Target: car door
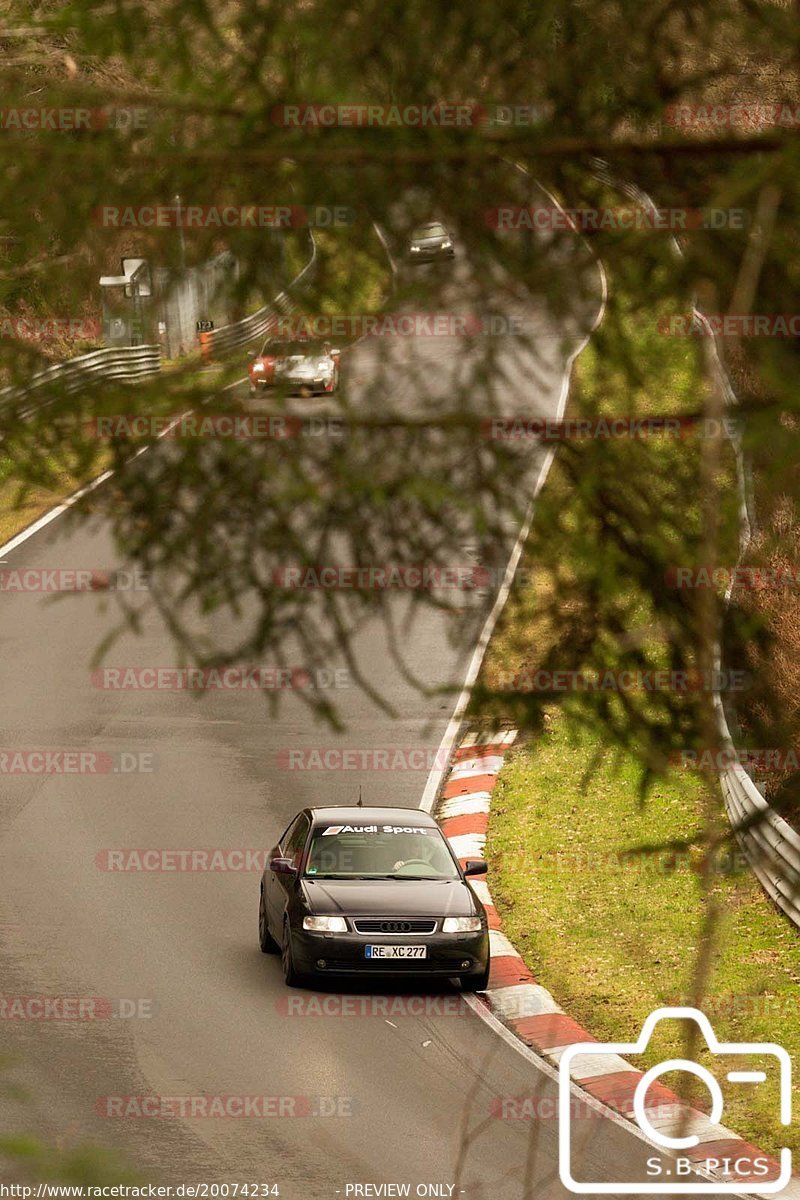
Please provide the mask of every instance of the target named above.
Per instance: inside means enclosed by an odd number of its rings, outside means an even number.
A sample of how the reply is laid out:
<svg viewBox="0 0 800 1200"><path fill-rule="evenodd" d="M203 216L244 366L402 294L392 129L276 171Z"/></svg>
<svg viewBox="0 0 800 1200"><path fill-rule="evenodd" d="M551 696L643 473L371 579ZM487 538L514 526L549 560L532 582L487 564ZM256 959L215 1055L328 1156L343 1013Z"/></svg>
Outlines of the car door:
<svg viewBox="0 0 800 1200"><path fill-rule="evenodd" d="M296 886L297 879L295 875L277 874L270 870L268 886L268 903L271 927L275 936L280 937L284 914L290 893ZM310 819L302 812L290 825L280 839L277 849L279 856L291 860L294 866L299 869L303 852L310 828Z"/></svg>

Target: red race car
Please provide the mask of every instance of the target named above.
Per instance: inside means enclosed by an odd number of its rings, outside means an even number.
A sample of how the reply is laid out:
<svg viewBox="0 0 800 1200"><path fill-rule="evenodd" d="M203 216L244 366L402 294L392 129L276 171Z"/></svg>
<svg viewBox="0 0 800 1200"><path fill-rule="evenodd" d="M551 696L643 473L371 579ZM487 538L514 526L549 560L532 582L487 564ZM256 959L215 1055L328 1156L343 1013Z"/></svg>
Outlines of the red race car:
<svg viewBox="0 0 800 1200"><path fill-rule="evenodd" d="M254 395L260 390L273 387L282 387L288 393L296 392L302 395L333 393L338 388L340 351L326 341L317 341L312 339L288 340L269 338L258 353L254 355L249 366L250 395Z"/></svg>

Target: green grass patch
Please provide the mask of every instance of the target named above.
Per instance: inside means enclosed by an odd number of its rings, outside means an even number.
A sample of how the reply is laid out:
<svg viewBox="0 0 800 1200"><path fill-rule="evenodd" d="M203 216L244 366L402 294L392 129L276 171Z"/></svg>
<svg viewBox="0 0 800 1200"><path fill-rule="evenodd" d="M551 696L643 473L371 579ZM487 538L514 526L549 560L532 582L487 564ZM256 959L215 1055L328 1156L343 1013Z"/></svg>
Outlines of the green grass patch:
<svg viewBox="0 0 800 1200"><path fill-rule="evenodd" d="M68 496L101 473L105 469L102 463L91 472L90 478L80 479L53 459L49 460L49 474L52 481L50 485L30 484L22 496L19 480L14 477L14 464L8 459L0 458L0 544L4 544L52 508L63 502Z"/></svg>
<svg viewBox="0 0 800 1200"><path fill-rule="evenodd" d="M691 772L674 768L653 787L644 806L636 803L640 766L631 756L604 754L587 777L587 767L604 747L588 729L572 730L563 714L550 710L542 735L518 748L504 766L494 795L487 844L492 893L508 934L537 978L574 1019L602 1041L634 1040L648 1014L661 1005L688 1003L704 913L704 902L693 853L626 855L633 848L690 837L702 827L702 782ZM796 1061L800 1058L800 941L791 925L770 905L734 849L723 852L713 889L722 911L710 963L709 983L702 1005L721 1041L778 1041ZM800 1130L779 1127L774 1086L727 1085L724 1124L773 1154L784 1144L800 1152ZM659 1039L644 1057L645 1068L682 1053L682 1028L676 1024L672 1037ZM685 1093L686 1076L661 1081ZM714 1068L709 1055L699 1059Z"/></svg>

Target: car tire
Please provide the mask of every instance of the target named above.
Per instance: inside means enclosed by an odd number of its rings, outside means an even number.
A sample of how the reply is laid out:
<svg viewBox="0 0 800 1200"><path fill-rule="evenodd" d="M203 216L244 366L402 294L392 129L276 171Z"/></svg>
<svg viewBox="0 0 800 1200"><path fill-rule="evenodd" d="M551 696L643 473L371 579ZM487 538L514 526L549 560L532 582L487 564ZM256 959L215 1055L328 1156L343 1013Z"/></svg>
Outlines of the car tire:
<svg viewBox="0 0 800 1200"><path fill-rule="evenodd" d="M260 892L259 911L259 943L262 953L269 954L275 954L280 952L280 947L269 931L266 909L264 892L262 887Z"/></svg>
<svg viewBox="0 0 800 1200"><path fill-rule="evenodd" d="M465 975L460 977L462 990L469 993L484 991L488 989L490 970L490 965L488 962L486 967L480 976L470 975Z"/></svg>
<svg viewBox="0 0 800 1200"><path fill-rule="evenodd" d="M295 969L292 951L290 930L288 920L284 919L283 932L283 939L281 949L281 958L285 984L290 987L302 987L307 981L307 977Z"/></svg>

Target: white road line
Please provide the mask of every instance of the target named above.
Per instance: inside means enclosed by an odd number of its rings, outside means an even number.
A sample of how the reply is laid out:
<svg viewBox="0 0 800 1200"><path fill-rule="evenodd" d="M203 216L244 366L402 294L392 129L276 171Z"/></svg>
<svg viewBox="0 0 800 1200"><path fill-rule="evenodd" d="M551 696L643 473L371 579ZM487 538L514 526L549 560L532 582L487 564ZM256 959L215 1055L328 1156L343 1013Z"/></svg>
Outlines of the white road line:
<svg viewBox="0 0 800 1200"><path fill-rule="evenodd" d="M547 477L555 454L555 447L549 447L535 483L532 496L521 529L510 556L497 597L483 627L468 667L463 686L435 757L435 764L428 777L419 805L424 811L431 812L436 802L443 777L447 769L475 681L479 673L495 625L507 601L532 523L535 503ZM574 362L587 345L604 317L608 294L607 278L602 263L596 260L601 282L601 301L594 323L586 336L571 352L566 362L555 420L560 421L563 417L569 390ZM559 208L558 202L543 188Z"/></svg>

